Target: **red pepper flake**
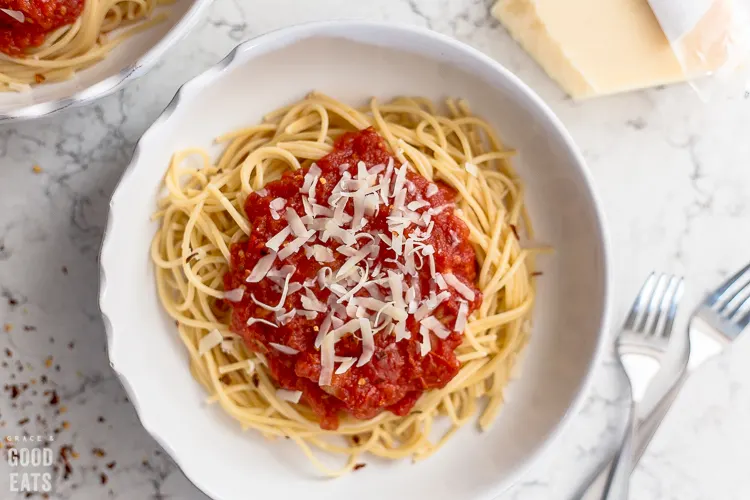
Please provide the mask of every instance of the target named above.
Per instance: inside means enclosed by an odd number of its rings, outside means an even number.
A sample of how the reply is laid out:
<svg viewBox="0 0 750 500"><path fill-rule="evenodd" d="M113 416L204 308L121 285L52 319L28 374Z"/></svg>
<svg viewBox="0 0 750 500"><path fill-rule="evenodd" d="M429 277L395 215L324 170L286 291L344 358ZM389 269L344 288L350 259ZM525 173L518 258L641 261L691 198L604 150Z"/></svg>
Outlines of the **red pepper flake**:
<svg viewBox="0 0 750 500"><path fill-rule="evenodd" d="M353 470L355 470L355 471L363 468L367 465L363 463L358 463L354 466Z"/></svg>
<svg viewBox="0 0 750 500"><path fill-rule="evenodd" d="M63 421L62 424L63 429L67 429L66 430L70 428L70 423L67 421Z"/></svg>
<svg viewBox="0 0 750 500"><path fill-rule="evenodd" d="M107 469L112 469L116 466L116 462L114 461L113 461L106 464Z"/></svg>
<svg viewBox="0 0 750 500"><path fill-rule="evenodd" d="M14 298L10 296L8 298L8 302L9 306L14 307L18 305L18 301Z"/></svg>
<svg viewBox="0 0 750 500"><path fill-rule="evenodd" d="M69 273L67 266L62 266L61 270L64 275L68 275L68 271Z"/></svg>
<svg viewBox="0 0 750 500"><path fill-rule="evenodd" d="M71 350L75 349L74 348L75 343L72 341L68 344L68 348Z"/></svg>
<svg viewBox="0 0 750 500"><path fill-rule="evenodd" d="M360 444L360 440L359 436L355 435L353 437L352 435L352 440L356 445Z"/></svg>
<svg viewBox="0 0 750 500"><path fill-rule="evenodd" d="M28 332L35 331L37 330L35 326L28 325L24 325L23 328L24 331Z"/></svg>
<svg viewBox="0 0 750 500"><path fill-rule="evenodd" d="M520 238L518 230L516 226L517 225L511 224L510 226L516 238L516 239L520 241Z"/></svg>
<svg viewBox="0 0 750 500"><path fill-rule="evenodd" d="M7 348L5 348L5 353L7 357L12 357L12 353L13 354L11 350Z"/></svg>
<svg viewBox="0 0 750 500"><path fill-rule="evenodd" d="M259 387L259 383L260 383L258 375L254 373L252 377L252 381L254 385L256 388Z"/></svg>
<svg viewBox="0 0 750 500"><path fill-rule="evenodd" d="M14 384L9 387L11 394L11 399L15 399L19 396L21 392L18 386Z"/></svg>
<svg viewBox="0 0 750 500"><path fill-rule="evenodd" d="M47 368L49 368L52 366L53 362L53 358L54 357L50 356L46 358L44 363Z"/></svg>
<svg viewBox="0 0 750 500"><path fill-rule="evenodd" d="M46 77L43 75L38 73L34 75L35 81L36 83L40 84L46 81ZM64 8L59 9L64 16L64 12L62 12Z"/></svg>
<svg viewBox="0 0 750 500"><path fill-rule="evenodd" d="M103 416L99 416L97 420L98 420L99 423L103 423L105 422L105 418Z"/></svg>
<svg viewBox="0 0 750 500"><path fill-rule="evenodd" d="M101 473L100 476L100 482L103 486L104 485L108 482L108 477L105 473Z"/></svg>
<svg viewBox="0 0 750 500"><path fill-rule="evenodd" d="M22 426L28 423L31 420L27 417L18 421L18 425L20 425Z"/></svg>
<svg viewBox="0 0 750 500"><path fill-rule="evenodd" d="M10 333L12 331L13 327L13 325L9 323L5 323L3 327L3 328L6 333Z"/></svg>
<svg viewBox="0 0 750 500"><path fill-rule="evenodd" d="M52 390L53 391L45 391L45 395L50 395L49 405L55 406L55 405L59 404L59 397L56 391Z"/></svg>
<svg viewBox="0 0 750 500"><path fill-rule="evenodd" d="M535 271L537 272L532 272L531 275L532 277L536 277L544 275L543 274L543 272L539 271Z"/></svg>
<svg viewBox="0 0 750 500"><path fill-rule="evenodd" d="M92 452L96 457L101 458L105 457L106 455L105 451L100 448L95 448L91 450L93 451Z"/></svg>
<svg viewBox="0 0 750 500"><path fill-rule="evenodd" d="M70 445L64 445L60 448L59 455L59 459L63 464L64 468L63 479L66 480L69 478L72 473L72 469L68 455L70 454L73 458L77 458L77 453L73 451L72 446ZM56 473L59 469L57 465L52 468Z"/></svg>

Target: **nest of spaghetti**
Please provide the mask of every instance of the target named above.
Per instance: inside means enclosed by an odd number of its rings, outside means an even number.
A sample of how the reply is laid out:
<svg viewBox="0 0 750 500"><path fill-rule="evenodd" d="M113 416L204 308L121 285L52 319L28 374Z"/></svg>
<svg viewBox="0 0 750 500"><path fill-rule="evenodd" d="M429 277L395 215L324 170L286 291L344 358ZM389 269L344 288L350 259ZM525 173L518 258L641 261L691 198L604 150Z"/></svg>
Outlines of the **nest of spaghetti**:
<svg viewBox="0 0 750 500"><path fill-rule="evenodd" d="M174 318L190 357L192 375L208 390L209 398L243 426L270 438L291 438L325 475L337 476L357 468L366 454L387 459L426 459L470 421L487 431L503 406L504 393L529 337L535 292L534 255L548 248L533 246L533 230L525 209L523 184L510 163L516 152L506 147L488 122L472 114L466 101L448 99L441 107L424 98L402 97L381 105L375 98L360 110L315 91L300 101L267 114L260 124L237 130L216 139L224 151L216 158L198 147L174 154L154 218L160 224L151 249L159 295L166 311ZM320 453L344 456L343 467L332 470Z"/></svg>

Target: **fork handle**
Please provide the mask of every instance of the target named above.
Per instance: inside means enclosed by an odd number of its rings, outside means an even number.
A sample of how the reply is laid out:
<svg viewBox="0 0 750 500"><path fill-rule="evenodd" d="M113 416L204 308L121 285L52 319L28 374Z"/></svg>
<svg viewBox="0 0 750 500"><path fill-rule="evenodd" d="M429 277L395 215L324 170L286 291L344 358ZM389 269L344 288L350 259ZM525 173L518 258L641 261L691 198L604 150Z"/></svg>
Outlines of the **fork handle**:
<svg viewBox="0 0 750 500"><path fill-rule="evenodd" d="M602 490L600 500L627 500L628 498L630 476L633 466L633 452L635 404L631 404L628 419L626 426L626 432L620 449L618 450L613 459L607 475L606 482Z"/></svg>
<svg viewBox="0 0 750 500"><path fill-rule="evenodd" d="M690 373L688 369L683 369L678 378L671 384L669 388L660 398L648 414L639 419L632 426L630 420L626 428L626 433L632 433L632 436L625 435L621 448L629 445L629 441L632 437L631 451L632 453L629 468L625 468L628 477L636 467L659 427L685 383ZM571 499L580 500L593 490L595 485L605 484L603 500L609 498L605 495L612 490L612 475L616 472L612 469L622 469L622 451L618 450L613 459L600 465ZM585 498L593 498L589 496Z"/></svg>
<svg viewBox="0 0 750 500"><path fill-rule="evenodd" d="M634 441L633 452L632 469L634 469L642 457L663 420L666 416L684 385L690 374L689 370L684 370L679 377L649 413L638 423Z"/></svg>

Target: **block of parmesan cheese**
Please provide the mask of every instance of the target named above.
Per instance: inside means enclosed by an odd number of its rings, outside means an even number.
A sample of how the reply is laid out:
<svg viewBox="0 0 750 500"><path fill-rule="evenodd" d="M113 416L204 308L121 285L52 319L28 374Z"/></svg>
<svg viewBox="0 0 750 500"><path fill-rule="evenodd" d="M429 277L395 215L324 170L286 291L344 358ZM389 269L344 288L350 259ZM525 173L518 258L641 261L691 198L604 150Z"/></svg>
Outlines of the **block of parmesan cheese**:
<svg viewBox="0 0 750 500"><path fill-rule="evenodd" d="M692 77L711 72L726 62L728 53L711 44L711 49L690 51L677 55L647 0L499 0L493 8L493 14L522 46L570 96L579 99L683 81ZM722 15L726 0L715 0L715 5L697 22L690 26L691 32L684 35L686 40L703 40L721 34L726 17ZM697 69L692 74L684 68ZM696 57L700 64L695 64Z"/></svg>

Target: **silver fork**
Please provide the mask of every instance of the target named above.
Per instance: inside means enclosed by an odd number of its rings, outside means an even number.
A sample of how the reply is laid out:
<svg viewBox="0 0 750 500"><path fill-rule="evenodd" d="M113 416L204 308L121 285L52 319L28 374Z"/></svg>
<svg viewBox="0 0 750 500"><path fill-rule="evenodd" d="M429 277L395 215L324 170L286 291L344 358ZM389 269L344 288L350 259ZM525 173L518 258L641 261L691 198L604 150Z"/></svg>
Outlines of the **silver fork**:
<svg viewBox="0 0 750 500"><path fill-rule="evenodd" d="M683 279L673 276L661 275L657 278L652 272L644 283L624 323L616 342L618 360L627 377L633 400L628 416L626 434L607 474L607 463L601 465L573 498L580 499L587 492L603 491L598 498L604 499L617 498L611 495L627 494L628 479L631 469L631 459L632 431L634 420L642 418L638 411L638 403L642 399L667 352L673 327L678 305L683 293ZM652 367L644 363L650 362Z"/></svg>
<svg viewBox="0 0 750 500"><path fill-rule="evenodd" d="M680 363L676 372L675 381L636 430L633 446L633 469L639 461L663 419L668 412L688 377L704 362L718 353L725 347L737 339L750 323L750 263L706 297L693 314L689 322L688 331L688 341L684 343L680 356Z"/></svg>

